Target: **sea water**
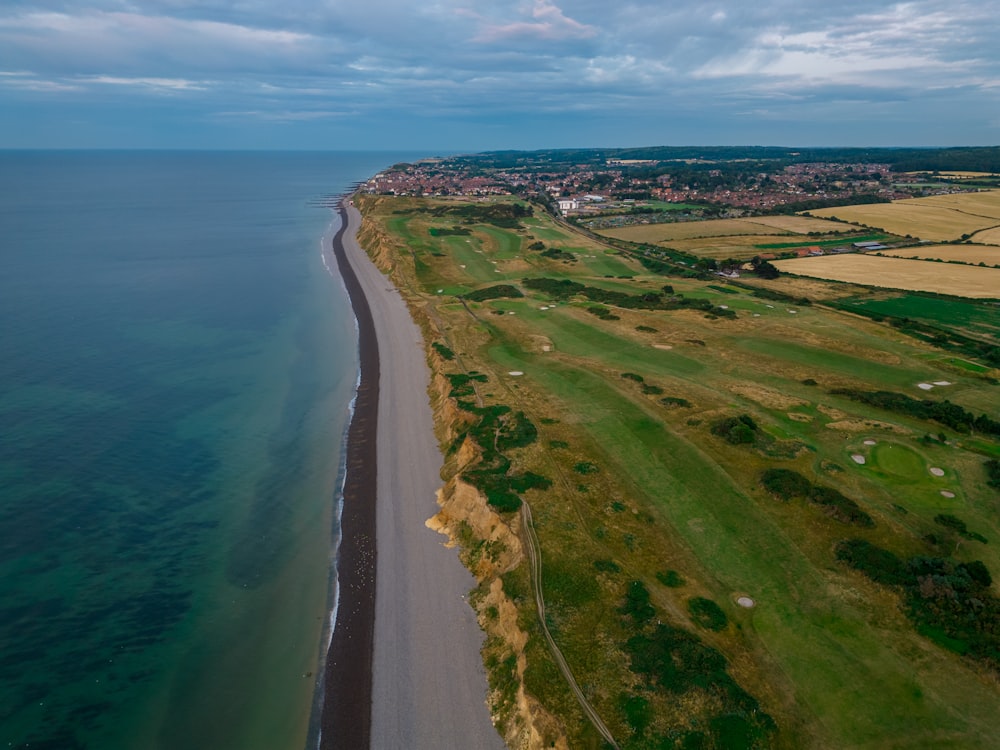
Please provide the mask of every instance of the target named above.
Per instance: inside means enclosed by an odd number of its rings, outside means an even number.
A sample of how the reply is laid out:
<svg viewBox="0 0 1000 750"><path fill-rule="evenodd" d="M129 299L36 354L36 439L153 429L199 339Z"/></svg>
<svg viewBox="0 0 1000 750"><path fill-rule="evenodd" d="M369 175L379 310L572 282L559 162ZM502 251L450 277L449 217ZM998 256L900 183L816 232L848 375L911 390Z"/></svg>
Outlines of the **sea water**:
<svg viewBox="0 0 1000 750"><path fill-rule="evenodd" d="M338 472L358 365L354 323L346 293L321 256L321 238L335 219L321 201L406 155L378 153L0 152L0 748L281 750L306 746L331 600L330 569Z"/></svg>

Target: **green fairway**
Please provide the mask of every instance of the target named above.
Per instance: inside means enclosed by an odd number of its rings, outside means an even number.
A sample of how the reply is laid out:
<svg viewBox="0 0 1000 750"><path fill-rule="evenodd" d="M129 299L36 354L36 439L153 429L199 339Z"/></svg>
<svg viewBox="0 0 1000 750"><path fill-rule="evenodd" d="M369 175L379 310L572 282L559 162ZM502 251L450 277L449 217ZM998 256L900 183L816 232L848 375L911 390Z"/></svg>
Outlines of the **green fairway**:
<svg viewBox="0 0 1000 750"><path fill-rule="evenodd" d="M827 726L827 741L838 747L858 747L891 733L899 747L909 745L930 731L944 735L965 733L971 728L950 709L957 697L951 690L962 690L961 701L982 702L983 711L993 703L970 685L962 685L960 670L946 658L937 659L935 678L950 686L946 691L926 693L908 674L906 653L917 647L912 636L896 643L884 642L870 624L866 612L841 597L781 526L740 491L721 467L589 371L557 365L536 367L537 358L525 357L510 347L494 347L489 354L503 368L522 369L560 400L562 409L590 438L618 474L629 478L634 490L647 496L659 512L657 517L679 535L716 579L720 602L736 591L749 592L759 604L751 618L730 605L729 612L759 637L782 671L793 679L814 716L850 716L852 720ZM988 747L990 742L965 735L970 747ZM982 714L976 731L988 738L988 721Z"/></svg>
<svg viewBox="0 0 1000 750"><path fill-rule="evenodd" d="M889 385L910 390L926 374L916 371L910 371L894 366L886 365L863 358L789 341L783 341L766 338L752 338L739 342L738 346L772 360L779 366L782 361L790 362L811 367L821 376L826 371L867 381L873 384Z"/></svg>

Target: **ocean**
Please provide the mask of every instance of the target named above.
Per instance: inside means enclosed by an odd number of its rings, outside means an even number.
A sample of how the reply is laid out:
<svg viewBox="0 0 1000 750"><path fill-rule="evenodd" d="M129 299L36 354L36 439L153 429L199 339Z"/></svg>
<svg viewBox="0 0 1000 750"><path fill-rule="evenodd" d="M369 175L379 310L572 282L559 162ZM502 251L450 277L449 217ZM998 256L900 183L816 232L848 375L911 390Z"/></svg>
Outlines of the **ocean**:
<svg viewBox="0 0 1000 750"><path fill-rule="evenodd" d="M131 152L0 152L0 748L277 750L307 747L332 598L330 578L341 455L358 368L355 324L345 290L319 254L334 217L321 200L410 155L383 153Z"/></svg>

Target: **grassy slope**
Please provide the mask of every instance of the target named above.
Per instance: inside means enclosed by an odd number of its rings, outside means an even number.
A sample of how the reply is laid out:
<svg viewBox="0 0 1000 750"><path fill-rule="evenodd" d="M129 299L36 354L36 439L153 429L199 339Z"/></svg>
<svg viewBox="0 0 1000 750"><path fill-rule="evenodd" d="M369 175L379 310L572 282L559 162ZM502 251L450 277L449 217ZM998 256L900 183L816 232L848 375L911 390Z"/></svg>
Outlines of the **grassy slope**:
<svg viewBox="0 0 1000 750"><path fill-rule="evenodd" d="M916 438L941 427L884 413L868 414L858 404L826 394L826 388L845 385L900 390L916 396L915 383L946 379L956 384L944 395L981 412L996 403L995 389L937 366L942 357L881 326L822 308L800 308L709 290L703 283L644 277L638 266L537 216L523 232L473 225L473 236L430 238L427 227L454 225L449 219L391 214L413 201L384 201L376 211L415 253L417 279L427 299L531 275L564 276L605 287L649 292L668 282L685 295L706 297L739 311L738 321L710 320L690 311L660 312L615 311L621 321L601 321L585 312L586 303L569 302L544 311L545 297L469 304L478 322L449 297L436 307L465 366L489 374L485 400L522 409L541 427L539 443L512 454L518 464L555 480L551 491L528 491L543 551L550 627L595 706L619 739L629 736L619 702L631 679L620 647L628 632L616 611L628 580L645 580L661 618L691 628L728 656L734 676L777 719L785 746L846 747L990 747L995 739L989 717L1000 714L1000 693L991 677L919 636L898 609L896 597L835 563L831 547L840 539L859 535L908 555L926 551L918 538L934 528L931 518L943 509L961 517L995 544L966 544L957 552L959 559L982 559L994 573L1000 573L995 495L985 486L980 457L954 444L925 446ZM877 521L876 529L865 531L841 525L810 505L777 503L756 486L760 470L770 466L794 468L855 498ZM529 652L529 689L566 723L572 747L592 745L592 736L535 638ZM713 418L750 412L774 440L806 445L794 458L780 458L743 446L733 447L708 433ZM687 620L685 602L692 596L709 596L721 605L733 623L719 634L700 631ZM700 709L697 697L650 696L660 732L685 723ZM628 371L692 403L691 408L667 408L619 373ZM535 239L576 254L577 263L551 261L523 248ZM688 584L674 590L657 583L655 572L679 570ZM758 600L754 610L740 610L733 601L740 592ZM619 571L595 573L594 560L614 560ZM583 459L600 467L585 477L572 468ZM531 625L530 597L524 597L524 621ZM869 463L858 467L849 456L864 453ZM946 469L943 479L929 475L930 465ZM939 495L943 487L957 493L952 501ZM634 282L604 279L633 273ZM655 333L635 331L637 325L653 326Z"/></svg>

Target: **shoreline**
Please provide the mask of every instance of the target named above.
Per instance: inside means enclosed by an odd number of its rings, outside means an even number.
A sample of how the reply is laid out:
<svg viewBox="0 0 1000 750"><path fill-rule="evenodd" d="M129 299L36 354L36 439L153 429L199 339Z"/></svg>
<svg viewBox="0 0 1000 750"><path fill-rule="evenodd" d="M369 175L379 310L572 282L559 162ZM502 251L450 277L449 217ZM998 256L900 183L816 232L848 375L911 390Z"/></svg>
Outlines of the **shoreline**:
<svg viewBox="0 0 1000 750"><path fill-rule="evenodd" d="M380 365L375 327L370 307L359 280L346 255L343 240L349 224L344 197L336 208L342 224L332 239L332 249L357 322L360 372L353 414L347 436L340 545L336 561L338 596L337 614L324 666L320 750L360 750L370 747L376 574L377 433Z"/></svg>
<svg viewBox="0 0 1000 750"><path fill-rule="evenodd" d="M332 243L357 318L361 358L360 385L348 437L341 544L337 563L340 599L324 676L321 750L507 750L487 707L488 686L481 651L486 637L466 596L478 585L446 538L426 525L439 510L437 499L444 460L435 433L429 394L430 378L424 338L400 292L369 257L356 238L363 219L348 195L337 204L342 223Z"/></svg>

